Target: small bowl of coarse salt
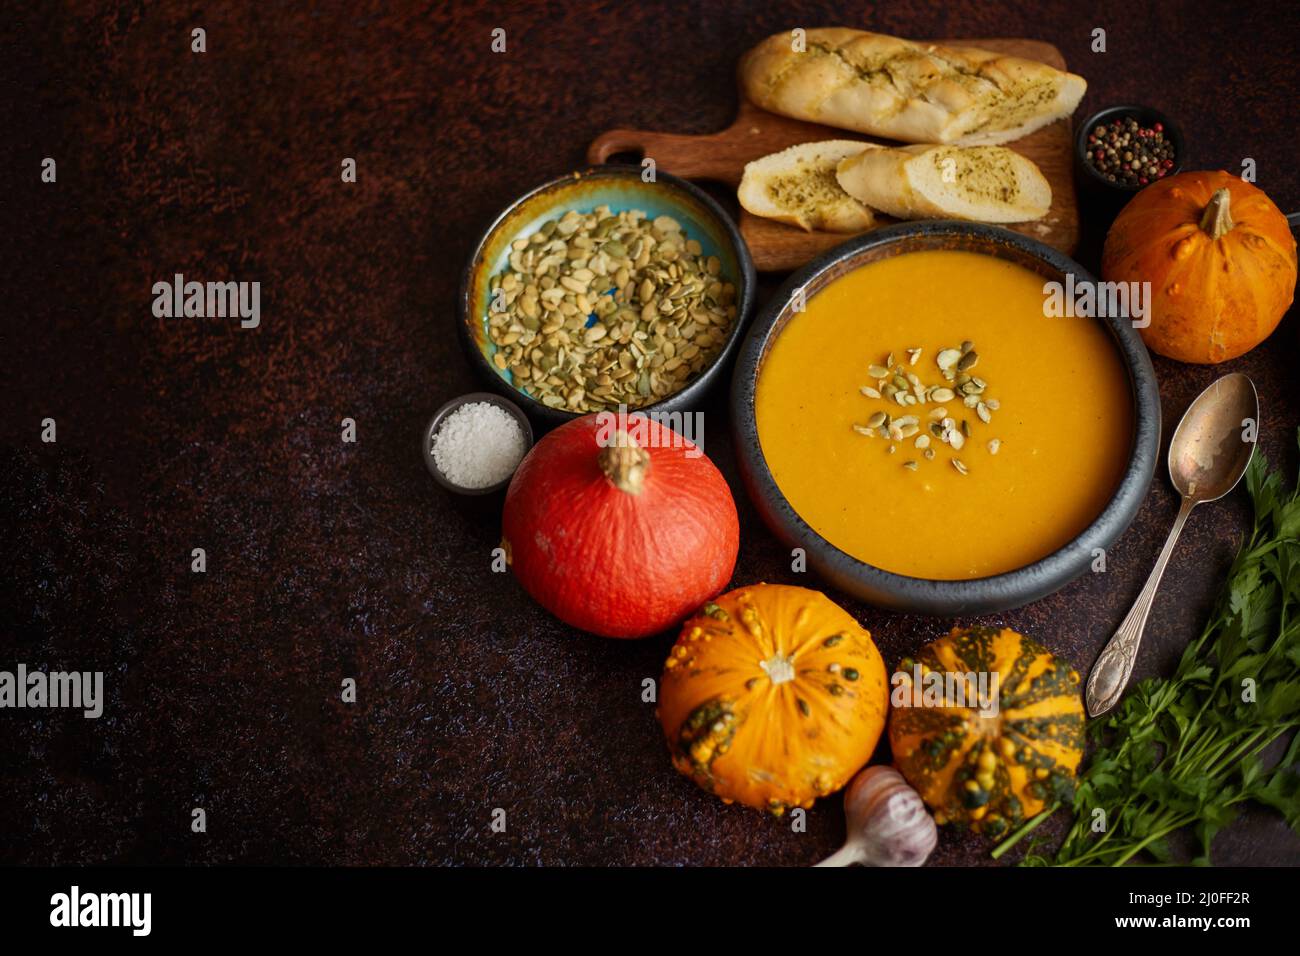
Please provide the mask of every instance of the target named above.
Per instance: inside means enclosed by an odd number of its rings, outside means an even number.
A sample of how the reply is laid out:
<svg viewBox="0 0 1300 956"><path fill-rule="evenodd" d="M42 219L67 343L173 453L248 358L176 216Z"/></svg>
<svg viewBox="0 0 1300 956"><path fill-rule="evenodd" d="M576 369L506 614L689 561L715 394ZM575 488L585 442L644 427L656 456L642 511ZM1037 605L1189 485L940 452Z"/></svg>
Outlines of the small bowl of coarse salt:
<svg viewBox="0 0 1300 956"><path fill-rule="evenodd" d="M427 468L438 483L449 490L463 495L483 495L504 489L533 442L532 429L527 418L518 406L503 397L488 392L475 392L453 399L442 406L431 419L422 436L422 451Z"/></svg>

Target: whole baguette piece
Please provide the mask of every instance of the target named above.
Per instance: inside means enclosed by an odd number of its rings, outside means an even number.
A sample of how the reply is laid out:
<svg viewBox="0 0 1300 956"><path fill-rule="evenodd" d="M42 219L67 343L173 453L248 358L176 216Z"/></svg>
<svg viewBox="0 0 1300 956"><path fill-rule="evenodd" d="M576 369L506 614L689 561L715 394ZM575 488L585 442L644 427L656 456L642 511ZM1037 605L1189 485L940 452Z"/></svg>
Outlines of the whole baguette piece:
<svg viewBox="0 0 1300 956"><path fill-rule="evenodd" d="M1082 77L1033 61L974 48L922 44L881 34L845 28L807 29L802 52L796 52L791 32L772 35L743 56L738 74L745 94L756 106L790 117L912 143L996 144L1014 140L1073 112L1087 87Z"/></svg>
<svg viewBox="0 0 1300 956"><path fill-rule="evenodd" d="M867 151L842 160L837 169L837 180L848 194L882 212L903 219L950 218L995 223L1025 222L1043 217L1052 206L1051 186L1033 161L1003 146L934 146L916 145Z"/></svg>
<svg viewBox="0 0 1300 956"><path fill-rule="evenodd" d="M740 205L752 214L795 225L808 231L818 230L830 232L849 233L863 231L874 225L875 217L872 210L844 191L837 181L837 169L841 161L869 149L881 148L861 141L831 140L797 145L748 163L738 189Z"/></svg>

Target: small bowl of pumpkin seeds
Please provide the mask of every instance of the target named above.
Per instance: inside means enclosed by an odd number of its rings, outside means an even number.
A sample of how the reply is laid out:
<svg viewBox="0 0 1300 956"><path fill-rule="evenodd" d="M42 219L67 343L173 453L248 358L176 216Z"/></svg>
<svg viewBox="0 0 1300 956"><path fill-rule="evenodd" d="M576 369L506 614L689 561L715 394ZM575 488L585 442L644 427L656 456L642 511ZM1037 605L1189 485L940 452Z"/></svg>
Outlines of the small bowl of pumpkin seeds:
<svg viewBox="0 0 1300 956"><path fill-rule="evenodd" d="M482 236L466 268L461 291L460 335L469 359L493 387L508 394L535 418L553 423L603 410L682 411L695 407L720 376L738 344L755 297L755 273L751 257L733 221L711 196L689 183L660 171L648 182L639 166L604 165L561 177L530 191L498 215Z"/></svg>

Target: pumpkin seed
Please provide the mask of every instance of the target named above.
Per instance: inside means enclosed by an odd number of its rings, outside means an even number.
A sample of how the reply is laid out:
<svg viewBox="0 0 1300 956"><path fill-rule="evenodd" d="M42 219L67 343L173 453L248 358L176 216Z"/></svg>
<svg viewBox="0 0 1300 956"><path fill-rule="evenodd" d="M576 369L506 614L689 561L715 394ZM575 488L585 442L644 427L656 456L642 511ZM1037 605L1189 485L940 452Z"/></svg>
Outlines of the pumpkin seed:
<svg viewBox="0 0 1300 956"><path fill-rule="evenodd" d="M966 465L959 459L955 457L951 459L954 469L958 471L959 474L966 475L969 473Z"/></svg>
<svg viewBox="0 0 1300 956"><path fill-rule="evenodd" d="M868 368L869 375L880 384L860 386L860 393L868 398L883 399L903 408L961 400L963 407L973 409L978 420L985 424L991 423L992 413L1000 407L995 399L983 399L988 383L968 371L979 361L972 341L963 341L960 348L943 348L936 354L936 361L946 385L926 385L916 373L908 370L908 366L915 366L924 352L918 347L905 348L906 365L896 363L893 351L887 354L882 365L871 364ZM972 436L972 419L962 419L960 423L950 417L946 405L940 404L926 411L926 425L922 424L919 414L902 414L895 420L883 412L875 412L865 425L853 425L857 433L890 439L886 452L894 454L897 443L910 439L926 460L932 460L936 452L930 446L934 438L959 451ZM914 458L903 464L911 470L920 466ZM988 445L994 455L1000 441L995 440Z"/></svg>
<svg viewBox="0 0 1300 956"><path fill-rule="evenodd" d="M990 440L987 445L989 453L992 455L996 455L1000 448L1001 440L996 438Z"/></svg>
<svg viewBox="0 0 1300 956"><path fill-rule="evenodd" d="M949 348L941 350L936 357L936 363L941 370L948 371L955 367L961 359L961 353L954 349Z"/></svg>
<svg viewBox="0 0 1300 956"><path fill-rule="evenodd" d="M718 257L705 257L698 242L683 234L680 223L664 215L650 222L642 211L613 212L603 204L590 212L572 211L511 242L508 266L488 281L495 294L488 315L489 333L498 350L492 360L498 369L511 372L519 386L548 406L584 411L625 403L634 408L677 391L719 353L738 314L735 285L723 279Z"/></svg>
<svg viewBox="0 0 1300 956"><path fill-rule="evenodd" d="M903 467L907 469L912 471L916 471L919 466L917 461L913 460L909 460L903 463Z"/></svg>

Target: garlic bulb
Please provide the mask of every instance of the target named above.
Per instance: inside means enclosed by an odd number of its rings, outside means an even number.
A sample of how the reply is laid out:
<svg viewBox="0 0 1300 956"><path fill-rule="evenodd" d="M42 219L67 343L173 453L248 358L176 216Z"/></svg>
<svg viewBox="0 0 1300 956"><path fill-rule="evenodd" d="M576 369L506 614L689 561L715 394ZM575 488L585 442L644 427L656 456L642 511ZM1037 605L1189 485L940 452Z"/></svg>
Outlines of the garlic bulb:
<svg viewBox="0 0 1300 956"><path fill-rule="evenodd" d="M908 785L902 776L892 767L878 765L864 769L853 779L845 793L845 810L847 825L847 838L844 847L816 866L846 866L858 863L870 866L921 866L938 843L937 828L918 793Z"/></svg>

